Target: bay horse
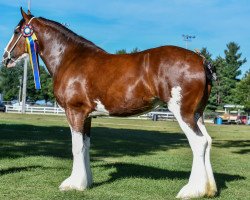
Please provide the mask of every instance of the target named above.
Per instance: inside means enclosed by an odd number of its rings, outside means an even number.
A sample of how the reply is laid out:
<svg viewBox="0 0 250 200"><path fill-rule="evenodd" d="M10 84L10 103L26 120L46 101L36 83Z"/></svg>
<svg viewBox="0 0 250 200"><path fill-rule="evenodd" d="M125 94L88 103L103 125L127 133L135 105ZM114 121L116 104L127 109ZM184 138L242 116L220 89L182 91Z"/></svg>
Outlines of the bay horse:
<svg viewBox="0 0 250 200"><path fill-rule="evenodd" d="M192 169L188 183L178 193L177 198L193 198L206 196L211 197L215 196L217 189L210 161L210 152L212 140L207 131L201 118L210 94L213 71L200 55L191 51L176 46L163 46L132 54L116 55L108 53L93 43L79 36L61 24L41 17L34 17L30 12L26 13L21 9L22 19L14 30L14 34L4 51L3 62L7 67L15 66L16 61L28 55L25 40L21 33L22 26L31 24L37 37L36 42L39 48L39 53L53 79L54 94L59 105L65 109L67 119L71 130L72 140L73 167L71 175L60 184L59 189L63 191L68 190L84 190L92 185L92 177L89 154L90 142L91 116L102 115L125 117L139 114L150 110L160 103L165 103L176 118L187 138L193 153Z"/></svg>

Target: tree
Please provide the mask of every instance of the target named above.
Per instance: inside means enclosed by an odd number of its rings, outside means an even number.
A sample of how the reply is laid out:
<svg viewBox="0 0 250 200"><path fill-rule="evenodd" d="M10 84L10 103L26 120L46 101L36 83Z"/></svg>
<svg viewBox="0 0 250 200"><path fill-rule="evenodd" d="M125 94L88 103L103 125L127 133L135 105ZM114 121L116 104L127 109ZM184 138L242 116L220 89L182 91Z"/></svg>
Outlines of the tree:
<svg viewBox="0 0 250 200"><path fill-rule="evenodd" d="M212 54L208 51L206 47L203 47L200 52L206 59L207 61L212 62L213 61L212 58Z"/></svg>
<svg viewBox="0 0 250 200"><path fill-rule="evenodd" d="M4 99L5 101L9 101L18 99L19 90L20 84L19 79L22 78L23 74L23 66L22 68L23 63L19 63L16 67L12 68L7 68L2 66L0 69L0 93L4 93ZM36 90L35 88L33 74L31 66L28 66L27 88L27 100L34 102L34 101L41 100L45 100L45 102L52 101L54 101L53 90L53 86L52 79L44 67L40 66L40 77L42 90Z"/></svg>
<svg viewBox="0 0 250 200"><path fill-rule="evenodd" d="M234 91L234 103L236 104L243 105L246 112L250 112L250 70L246 72L246 73L240 82L238 82Z"/></svg>
<svg viewBox="0 0 250 200"><path fill-rule="evenodd" d="M136 47L137 48L131 49L133 50L129 53L135 53L140 52L140 49Z"/></svg>
<svg viewBox="0 0 250 200"><path fill-rule="evenodd" d="M218 92L218 87L216 83L216 82L213 81L212 84L212 88L210 96L208 100L208 104L206 108L206 109L211 110L216 110L218 106L218 95L217 90ZM204 56L206 60L210 62L214 65L215 65L215 64L212 58L212 54L206 49L208 48L202 48L200 52Z"/></svg>
<svg viewBox="0 0 250 200"><path fill-rule="evenodd" d="M209 109L214 110L217 108L221 108L226 104L232 104L234 101L235 95L234 97L233 93L236 87L237 82L239 81L238 77L241 73L240 68L246 61L246 59L245 58L241 59L241 53L239 53L240 47L239 45L233 42L231 42L227 44L227 48L224 52L225 54L225 58L219 56L214 60L212 60L211 55L205 48L202 50L203 54L215 67L216 68L217 80L216 82L213 82L213 85L209 101L208 108Z"/></svg>
<svg viewBox="0 0 250 200"><path fill-rule="evenodd" d="M0 69L0 93L4 94L4 100L9 101L16 99L18 99L19 90L20 82L19 80L22 76L22 68L20 63L19 65L14 68L9 68L9 69L3 66Z"/></svg>
<svg viewBox="0 0 250 200"><path fill-rule="evenodd" d="M40 66L40 74L41 90L36 90L35 87L33 74L32 69L31 67L28 67L28 71L27 90L27 99L32 102L34 102L38 100L45 100L46 105L48 101L54 101L53 88L52 77L50 77L49 73L46 71L44 67Z"/></svg>
<svg viewBox="0 0 250 200"><path fill-rule="evenodd" d="M126 49L120 49L122 50L117 50L115 54L128 54L128 51L127 53ZM137 48L131 49L133 50L129 53L134 53L140 52L139 48L135 47Z"/></svg>
<svg viewBox="0 0 250 200"><path fill-rule="evenodd" d="M213 63L216 67L217 79L216 83L214 85L215 96L215 100L217 107L223 108L223 105L229 102L225 102L225 98L228 94L229 89L230 91L230 87L227 83L227 79L229 79L225 76L225 72L227 67L227 63L226 63L225 59L220 56L218 56Z"/></svg>
<svg viewBox="0 0 250 200"><path fill-rule="evenodd" d="M223 94L223 100L222 102L226 103L230 103L234 102L233 92L236 87L237 82L239 81L238 77L241 73L240 67L245 63L246 63L246 58L241 59L242 54L240 52L239 54L240 47L237 43L231 42L228 44L227 45L227 49L224 51L225 55L225 60L226 64L222 71L221 71L223 75L222 83L224 87Z"/></svg>
<svg viewBox="0 0 250 200"><path fill-rule="evenodd" d="M115 54L127 54L127 53L126 49L120 49L122 50L117 50Z"/></svg>

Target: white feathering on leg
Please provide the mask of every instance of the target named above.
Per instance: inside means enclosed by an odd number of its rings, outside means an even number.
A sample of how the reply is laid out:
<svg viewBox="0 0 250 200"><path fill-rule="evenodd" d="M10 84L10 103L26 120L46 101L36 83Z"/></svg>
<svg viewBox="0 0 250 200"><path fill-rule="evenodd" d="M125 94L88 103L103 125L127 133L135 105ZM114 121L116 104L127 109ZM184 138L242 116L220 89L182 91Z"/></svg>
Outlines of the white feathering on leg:
<svg viewBox="0 0 250 200"><path fill-rule="evenodd" d="M169 110L173 113L178 121L181 128L187 137L193 153L193 160L192 169L189 180L188 184L183 187L180 191L177 196L177 198L183 198L181 199L190 198L201 197L205 195L207 192L207 188L208 180L205 165L204 159L205 155L205 149L207 145L207 141L205 137L203 136L199 136L190 128L188 124L184 122L182 117L181 114L180 107L181 109L181 89L178 85L177 87L172 88L171 95L172 96L168 102L168 106Z"/></svg>
<svg viewBox="0 0 250 200"><path fill-rule="evenodd" d="M72 143L73 163L73 167L72 171L71 176L64 181L62 183L59 188L63 191L68 190L76 189L77 190L83 190L91 186L92 182L92 175L90 167L90 159L89 154L90 142L90 138L86 136L83 136L82 133L72 131Z"/></svg>
<svg viewBox="0 0 250 200"><path fill-rule="evenodd" d="M205 136L208 142L208 144L205 153L205 165L208 177L209 184L208 193L207 191L207 196L212 197L216 194L217 190L216 182L215 181L211 164L210 159L210 152L211 150L212 140L208 133L204 124L200 121L197 122L199 128L204 136Z"/></svg>

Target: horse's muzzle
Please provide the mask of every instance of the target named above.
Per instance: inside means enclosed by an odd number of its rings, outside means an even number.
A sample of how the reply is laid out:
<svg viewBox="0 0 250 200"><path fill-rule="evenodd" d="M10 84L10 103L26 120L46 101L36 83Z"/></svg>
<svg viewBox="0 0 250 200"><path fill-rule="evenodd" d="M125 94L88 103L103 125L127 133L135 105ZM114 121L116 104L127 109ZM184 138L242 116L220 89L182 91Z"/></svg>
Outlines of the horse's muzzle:
<svg viewBox="0 0 250 200"><path fill-rule="evenodd" d="M9 64L11 64L11 59L10 58L6 58L2 60L2 65L6 67L8 67Z"/></svg>

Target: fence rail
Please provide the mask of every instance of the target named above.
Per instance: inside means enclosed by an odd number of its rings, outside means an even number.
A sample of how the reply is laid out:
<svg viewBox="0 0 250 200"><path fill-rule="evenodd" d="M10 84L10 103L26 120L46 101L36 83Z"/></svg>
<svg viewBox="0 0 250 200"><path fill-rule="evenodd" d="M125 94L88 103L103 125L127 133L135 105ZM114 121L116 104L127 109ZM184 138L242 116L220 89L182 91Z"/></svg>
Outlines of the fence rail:
<svg viewBox="0 0 250 200"><path fill-rule="evenodd" d="M65 111L62 108L58 107L42 107L26 106L25 111L26 114L40 114L57 115L65 115ZM21 113L22 111L22 106L18 106L6 105L6 113ZM130 117L134 119L139 118L144 119L148 119L148 115L146 114L145 114L138 116L134 117Z"/></svg>
<svg viewBox="0 0 250 200"><path fill-rule="evenodd" d="M26 106L25 109L25 113L28 114L35 114L54 115L65 115L65 111L62 108L58 107L44 107L30 106ZM22 113L22 106L20 106L6 105L6 113ZM139 116L129 117L127 118L134 119L139 119L154 120L153 116L150 115L150 113L146 114L140 115ZM161 119L170 120L175 120L175 118L172 113L167 113L167 115L161 114L158 113L159 116L157 117L158 120L158 117Z"/></svg>
<svg viewBox="0 0 250 200"><path fill-rule="evenodd" d="M65 115L65 111L62 108L58 107L40 107L30 106L26 106L25 111L26 114L35 114L54 115ZM22 113L22 106L18 106L6 105L6 112L9 113ZM142 115L132 117L128 117L126 118L133 119L140 119L151 120L154 118L148 114L144 114ZM169 114L166 116L159 116L160 119L167 120L175 121L176 120L173 114ZM209 123L213 123L213 120L209 119L206 119L205 122Z"/></svg>
<svg viewBox="0 0 250 200"><path fill-rule="evenodd" d="M65 113L65 112L62 108L58 107L40 107L26 106L25 111L25 113L30 114L40 114L57 115L64 115ZM9 113L21 113L22 111L22 106L16 106L6 105L6 112Z"/></svg>

